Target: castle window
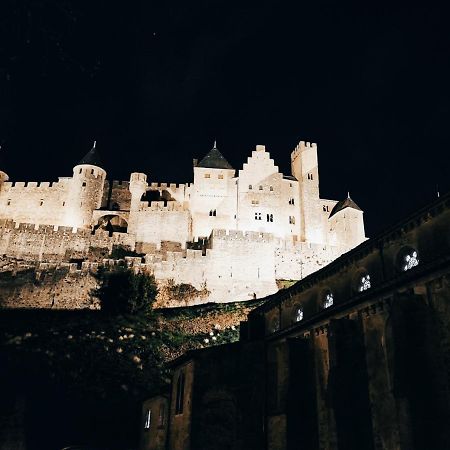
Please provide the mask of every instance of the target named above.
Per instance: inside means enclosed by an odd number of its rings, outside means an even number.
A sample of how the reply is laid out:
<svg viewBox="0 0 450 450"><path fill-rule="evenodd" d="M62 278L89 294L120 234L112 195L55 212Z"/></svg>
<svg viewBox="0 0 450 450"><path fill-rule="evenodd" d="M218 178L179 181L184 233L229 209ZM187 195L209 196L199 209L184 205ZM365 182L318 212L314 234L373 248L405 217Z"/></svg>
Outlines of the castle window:
<svg viewBox="0 0 450 450"><path fill-rule="evenodd" d="M252 190L252 185L249 185L249 188L247 189Z"/></svg>
<svg viewBox="0 0 450 450"><path fill-rule="evenodd" d="M261 220L261 213L259 212L255 212L255 220Z"/></svg>
<svg viewBox="0 0 450 450"><path fill-rule="evenodd" d="M40 202L40 206L43 206L44 202L41 198Z"/></svg>
<svg viewBox="0 0 450 450"><path fill-rule="evenodd" d="M223 179L224 178L223 174L219 174L218 177L218 179Z"/></svg>
<svg viewBox="0 0 450 450"><path fill-rule="evenodd" d="M79 174L83 173L82 172L82 168L79 169Z"/></svg>
<svg viewBox="0 0 450 450"><path fill-rule="evenodd" d="M216 210L210 210L209 212L209 216L216 216Z"/></svg>
<svg viewBox="0 0 450 450"><path fill-rule="evenodd" d="M334 302L334 298L332 293L330 292L328 292L325 297L323 304L323 308L325 309L330 307L332 306Z"/></svg>
<svg viewBox="0 0 450 450"><path fill-rule="evenodd" d="M371 285L370 276L368 273L360 278L359 286L358 288L359 292L362 292L371 288Z"/></svg>
<svg viewBox="0 0 450 450"><path fill-rule="evenodd" d="M176 394L175 409L175 413L176 415L181 414L183 413L184 401L184 392L185 380L185 376L183 372L181 372L178 377L177 384Z"/></svg>
<svg viewBox="0 0 450 450"><path fill-rule="evenodd" d="M273 214L267 214L267 222L273 222Z"/></svg>
<svg viewBox="0 0 450 450"><path fill-rule="evenodd" d="M151 419L151 411L152 410L148 409L146 415L144 428L146 429L150 429Z"/></svg>
<svg viewBox="0 0 450 450"><path fill-rule="evenodd" d="M291 182L290 185L291 189L293 185L292 184Z"/></svg>
<svg viewBox="0 0 450 450"><path fill-rule="evenodd" d="M259 205L259 201L257 200L252 200L251 204L252 202L252 205Z"/></svg>
<svg viewBox="0 0 450 450"><path fill-rule="evenodd" d="M293 320L296 324L297 323L303 320L304 314L303 308L300 306L298 306L294 309Z"/></svg>
<svg viewBox="0 0 450 450"><path fill-rule="evenodd" d="M263 190L263 186L260 185L259 188L259 190Z"/></svg>
<svg viewBox="0 0 450 450"><path fill-rule="evenodd" d="M294 198L290 198L289 200L289 204L292 205L294 205Z"/></svg>
<svg viewBox="0 0 450 450"><path fill-rule="evenodd" d="M66 201L62 202L62 206L65 206L65 202Z"/></svg>
<svg viewBox="0 0 450 450"><path fill-rule="evenodd" d="M313 180L313 174L311 173L310 172L307 176L308 180Z"/></svg>
<svg viewBox="0 0 450 450"><path fill-rule="evenodd" d="M11 204L11 199L8 199L7 204L7 206L10 206Z"/></svg>
<svg viewBox="0 0 450 450"><path fill-rule="evenodd" d="M83 182L82 185L82 187L85 187L86 186L86 182Z"/></svg>
<svg viewBox="0 0 450 450"><path fill-rule="evenodd" d="M273 191L273 186L270 186L270 191Z"/></svg>
<svg viewBox="0 0 450 450"><path fill-rule="evenodd" d="M329 212L329 206L327 205L323 205L323 211L325 212Z"/></svg>
<svg viewBox="0 0 450 450"><path fill-rule="evenodd" d="M209 175L208 173L204 175L204 178L210 178L210 173Z"/></svg>
<svg viewBox="0 0 450 450"><path fill-rule="evenodd" d="M289 224L295 224L295 217L293 216L289 216Z"/></svg>

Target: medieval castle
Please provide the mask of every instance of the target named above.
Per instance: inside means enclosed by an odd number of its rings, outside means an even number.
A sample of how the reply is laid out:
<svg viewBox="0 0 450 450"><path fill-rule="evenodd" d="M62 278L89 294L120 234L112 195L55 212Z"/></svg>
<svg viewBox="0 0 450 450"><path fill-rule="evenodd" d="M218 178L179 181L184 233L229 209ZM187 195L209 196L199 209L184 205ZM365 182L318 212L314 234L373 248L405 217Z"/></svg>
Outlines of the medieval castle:
<svg viewBox="0 0 450 450"><path fill-rule="evenodd" d="M242 300L269 295L277 290L277 280L298 280L319 269L365 240L363 212L349 196L340 201L320 199L317 144L301 141L291 154L292 175L282 175L263 145L258 145L237 174L215 145L201 161L194 160L194 183L182 184L148 183L145 173L132 173L129 181L108 181L95 145L74 168L72 177L60 177L57 182L11 182L6 172L0 170L0 254L15 258L53 264L65 264L71 261L82 261L85 269L104 261L114 247L121 246L146 255L141 258L132 258L131 265L154 274L159 283L188 283L204 295L193 302L210 301L220 302Z"/></svg>

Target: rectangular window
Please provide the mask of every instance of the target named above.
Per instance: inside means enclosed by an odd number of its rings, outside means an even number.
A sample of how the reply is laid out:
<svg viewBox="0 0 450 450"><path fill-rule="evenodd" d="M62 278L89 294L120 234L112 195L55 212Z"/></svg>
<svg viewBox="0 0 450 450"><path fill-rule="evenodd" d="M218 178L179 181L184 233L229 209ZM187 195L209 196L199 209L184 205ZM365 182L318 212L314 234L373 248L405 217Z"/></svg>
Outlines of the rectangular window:
<svg viewBox="0 0 450 450"><path fill-rule="evenodd" d="M294 205L294 198L290 198L289 203L290 205Z"/></svg>
<svg viewBox="0 0 450 450"><path fill-rule="evenodd" d="M206 174L205 173L204 178L210 178L210 174Z"/></svg>
<svg viewBox="0 0 450 450"><path fill-rule="evenodd" d="M252 185L249 185L249 188L247 189L252 190Z"/></svg>
<svg viewBox="0 0 450 450"><path fill-rule="evenodd" d="M183 413L184 405L184 392L185 380L185 376L183 372L181 372L178 378L177 385L176 395L175 406L175 413L176 415L181 414Z"/></svg>
<svg viewBox="0 0 450 450"><path fill-rule="evenodd" d="M255 212L255 220L261 220L261 213L259 212Z"/></svg>
<svg viewBox="0 0 450 450"><path fill-rule="evenodd" d="M273 191L274 190L272 185L271 187L270 185L270 191Z"/></svg>
<svg viewBox="0 0 450 450"><path fill-rule="evenodd" d="M40 201L40 206L43 206L44 202L42 198Z"/></svg>
<svg viewBox="0 0 450 450"><path fill-rule="evenodd" d="M65 206L65 200L62 204L62 206Z"/></svg>
<svg viewBox="0 0 450 450"><path fill-rule="evenodd" d="M219 174L218 177L218 179L223 179L224 178L223 174Z"/></svg>
<svg viewBox="0 0 450 450"><path fill-rule="evenodd" d="M86 186L86 182L83 182L82 185L82 187L85 187Z"/></svg>
<svg viewBox="0 0 450 450"><path fill-rule="evenodd" d="M289 216L289 224L295 224L295 217L293 216Z"/></svg>
<svg viewBox="0 0 450 450"><path fill-rule="evenodd" d="M151 419L151 411L152 410L148 409L146 415L144 428L146 429L150 429Z"/></svg>
<svg viewBox="0 0 450 450"><path fill-rule="evenodd" d="M259 205L259 201L257 200L252 200L252 205Z"/></svg>
<svg viewBox="0 0 450 450"><path fill-rule="evenodd" d="M7 206L10 206L11 204L11 199L8 199L7 204Z"/></svg>
<svg viewBox="0 0 450 450"><path fill-rule="evenodd" d="M94 172L94 169L91 169L91 173L93 176Z"/></svg>
<svg viewBox="0 0 450 450"><path fill-rule="evenodd" d="M267 222L273 222L273 214L267 214Z"/></svg>
<svg viewBox="0 0 450 450"><path fill-rule="evenodd" d="M163 403L161 404L160 404L158 420L158 427L163 427L165 424L165 404Z"/></svg>
<svg viewBox="0 0 450 450"><path fill-rule="evenodd" d="M263 186L260 185L259 188L259 190L263 190Z"/></svg>

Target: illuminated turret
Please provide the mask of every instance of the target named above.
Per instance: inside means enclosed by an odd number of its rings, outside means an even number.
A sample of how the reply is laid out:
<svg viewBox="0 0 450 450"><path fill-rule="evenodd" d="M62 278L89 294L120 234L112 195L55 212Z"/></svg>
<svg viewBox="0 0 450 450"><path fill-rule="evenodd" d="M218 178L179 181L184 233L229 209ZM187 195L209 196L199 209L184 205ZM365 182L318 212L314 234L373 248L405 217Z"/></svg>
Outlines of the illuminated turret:
<svg viewBox="0 0 450 450"><path fill-rule="evenodd" d="M73 169L73 176L71 183L67 205L67 210L66 219L67 225L75 227L88 228L92 226L92 214L95 209L100 209L106 175L106 171L100 166L102 165L95 141L92 148Z"/></svg>

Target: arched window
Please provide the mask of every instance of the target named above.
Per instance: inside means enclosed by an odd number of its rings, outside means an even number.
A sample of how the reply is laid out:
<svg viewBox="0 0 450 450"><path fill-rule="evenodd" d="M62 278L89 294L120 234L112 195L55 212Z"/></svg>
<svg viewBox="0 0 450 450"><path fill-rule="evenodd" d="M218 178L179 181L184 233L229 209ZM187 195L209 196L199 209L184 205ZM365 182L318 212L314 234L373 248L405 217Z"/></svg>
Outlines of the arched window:
<svg viewBox="0 0 450 450"><path fill-rule="evenodd" d="M371 288L371 282L369 273L364 275L360 276L358 291L361 292L365 291Z"/></svg>
<svg viewBox="0 0 450 450"><path fill-rule="evenodd" d="M273 214L267 214L267 222L273 222Z"/></svg>
<svg viewBox="0 0 450 450"><path fill-rule="evenodd" d="M184 401L184 395L185 377L184 372L180 372L177 382L176 398L175 407L175 414L181 414L183 413Z"/></svg>
<svg viewBox="0 0 450 450"><path fill-rule="evenodd" d="M323 301L323 308L326 309L332 306L334 302L333 292L327 292Z"/></svg>
<svg viewBox="0 0 450 450"><path fill-rule="evenodd" d="M304 312L302 307L300 306L298 306L294 309L293 320L296 323L302 321L304 316Z"/></svg>
<svg viewBox="0 0 450 450"><path fill-rule="evenodd" d="M274 190L272 185L271 187L270 185L270 191L273 191Z"/></svg>
<svg viewBox="0 0 450 450"><path fill-rule="evenodd" d="M209 215L210 216L216 216L216 210L210 210Z"/></svg>

